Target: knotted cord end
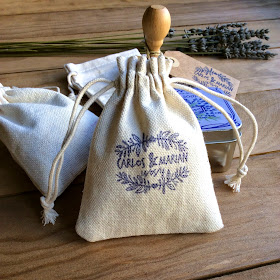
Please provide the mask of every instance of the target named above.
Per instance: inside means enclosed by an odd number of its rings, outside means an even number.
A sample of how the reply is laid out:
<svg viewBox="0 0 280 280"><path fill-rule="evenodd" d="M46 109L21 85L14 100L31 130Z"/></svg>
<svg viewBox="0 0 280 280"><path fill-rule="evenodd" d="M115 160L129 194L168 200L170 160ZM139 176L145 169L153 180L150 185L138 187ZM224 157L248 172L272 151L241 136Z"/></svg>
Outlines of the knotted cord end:
<svg viewBox="0 0 280 280"><path fill-rule="evenodd" d="M237 169L237 173L235 174L230 175L226 175L226 180L223 182L226 184L230 187L232 188L233 192L240 192L241 180L242 178L246 176L248 171L248 168L245 164L243 168L239 168Z"/></svg>
<svg viewBox="0 0 280 280"><path fill-rule="evenodd" d="M54 203L47 203L45 198L43 195L40 199L41 203L41 207L42 206L44 210L42 212L42 222L44 226L50 223L54 225L56 220L56 218L60 215L52 208L54 207Z"/></svg>

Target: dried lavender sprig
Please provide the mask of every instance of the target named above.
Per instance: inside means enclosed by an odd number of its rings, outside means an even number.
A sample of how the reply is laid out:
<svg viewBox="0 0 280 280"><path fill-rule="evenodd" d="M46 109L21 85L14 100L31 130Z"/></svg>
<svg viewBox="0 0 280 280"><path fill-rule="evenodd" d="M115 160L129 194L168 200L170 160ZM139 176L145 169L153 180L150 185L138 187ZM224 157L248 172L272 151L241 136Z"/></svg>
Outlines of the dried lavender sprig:
<svg viewBox="0 0 280 280"><path fill-rule="evenodd" d="M227 54L227 57L248 57L267 58L276 55L264 51L270 46L262 45L261 40L243 42L253 37L268 40L269 38L266 34L270 33L268 29L251 30L245 27L246 23L229 23L212 27L200 28L193 28L189 30L184 30L183 34L176 34L175 29L170 29L168 36L168 40L163 44L163 49L174 49L179 48L189 53L200 54ZM43 53L65 52L65 51L81 53L107 53L116 50L125 50L133 47L137 47L145 50L141 41L142 37L137 37L138 33L133 33L133 37L126 33L124 39L120 36L113 37L112 35L90 39L82 39L68 40L53 42L32 42L10 43L4 43L0 44L0 55L3 54L29 53L37 55ZM178 40L174 37L181 37L182 39Z"/></svg>
<svg viewBox="0 0 280 280"><path fill-rule="evenodd" d="M222 50L223 55L227 58L241 58L266 59L271 58L277 55L277 54L262 50L263 49L258 49L254 48L254 44L253 46L252 44L250 48L250 44L243 43L238 45L229 47Z"/></svg>

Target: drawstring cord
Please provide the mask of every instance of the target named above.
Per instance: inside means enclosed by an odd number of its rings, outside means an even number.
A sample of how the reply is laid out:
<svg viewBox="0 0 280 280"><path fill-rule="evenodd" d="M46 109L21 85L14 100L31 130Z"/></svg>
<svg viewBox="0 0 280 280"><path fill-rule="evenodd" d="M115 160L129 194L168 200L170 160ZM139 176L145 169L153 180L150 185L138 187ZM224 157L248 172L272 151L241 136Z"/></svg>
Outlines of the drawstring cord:
<svg viewBox="0 0 280 280"><path fill-rule="evenodd" d="M74 87L71 79L73 75L74 76L77 76L78 74L78 73L74 71L75 72L71 72L67 75L68 87L68 88L70 92L68 96L69 98L75 102L76 98L76 97L75 93L73 89Z"/></svg>
<svg viewBox="0 0 280 280"><path fill-rule="evenodd" d="M115 86L115 82L105 79L99 78L89 82L80 92L75 102L69 122L68 129L61 148L59 152L55 158L53 162L49 177L48 192L46 197L42 196L40 200L43 208L42 217L42 223L45 225L49 223L54 224L57 217L58 217L58 213L53 209L55 200L57 196L58 192L59 180L59 176L61 171L64 158L64 154L66 150L74 136L77 129L80 121L84 114L95 101L104 93ZM98 82L105 82L109 84L90 98L85 104L79 113L75 120L74 119L80 102L85 93L91 86Z"/></svg>
<svg viewBox="0 0 280 280"><path fill-rule="evenodd" d="M195 82L187 79L177 78L171 78L170 81L176 88L188 91L196 95L201 98L220 111L224 115L231 125L234 131L235 136L236 136L240 152L239 165L236 174L228 175L226 176L226 180L223 182L232 188L234 192L240 192L241 179L247 175L248 169L246 163L255 145L257 139L258 131L258 126L255 118L251 111L243 105L234 99L211 90L202 85ZM234 122L231 119L227 113L218 105L213 101L194 89L190 87L183 85L184 84L193 86L203 90L208 93L231 102L244 110L245 112L250 118L253 124L253 135L252 140L248 149L245 155L243 153L243 147L240 136Z"/></svg>
<svg viewBox="0 0 280 280"><path fill-rule="evenodd" d="M60 92L60 88L56 86L48 86L46 87L41 87L44 89L53 89L57 91L59 94Z"/></svg>

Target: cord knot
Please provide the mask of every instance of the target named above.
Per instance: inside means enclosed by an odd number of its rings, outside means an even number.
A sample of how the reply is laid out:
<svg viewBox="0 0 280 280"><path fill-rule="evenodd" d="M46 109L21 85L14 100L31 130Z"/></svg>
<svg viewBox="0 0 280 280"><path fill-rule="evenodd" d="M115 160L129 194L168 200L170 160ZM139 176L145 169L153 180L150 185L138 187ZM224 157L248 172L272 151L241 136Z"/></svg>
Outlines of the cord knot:
<svg viewBox="0 0 280 280"><path fill-rule="evenodd" d="M233 192L240 192L241 180L242 178L246 176L248 171L248 168L245 164L242 168L238 168L237 171L237 173L232 175L226 175L226 180L223 182L226 184L230 187L232 188Z"/></svg>
<svg viewBox="0 0 280 280"><path fill-rule="evenodd" d="M41 205L44 209L49 210L53 208L54 207L54 203L52 202L53 203L48 203L47 204L46 199L43 195L40 199Z"/></svg>
<svg viewBox="0 0 280 280"><path fill-rule="evenodd" d="M242 178L246 176L248 171L248 168L245 164L243 168L238 168L237 171L237 177L238 175L241 179Z"/></svg>
<svg viewBox="0 0 280 280"><path fill-rule="evenodd" d="M42 212L42 222L44 226L49 223L52 223L54 226L57 217L59 216L57 212L53 209L54 205L54 203L53 202L49 203L47 202L45 197L43 195L40 199L41 205L42 206L44 210Z"/></svg>

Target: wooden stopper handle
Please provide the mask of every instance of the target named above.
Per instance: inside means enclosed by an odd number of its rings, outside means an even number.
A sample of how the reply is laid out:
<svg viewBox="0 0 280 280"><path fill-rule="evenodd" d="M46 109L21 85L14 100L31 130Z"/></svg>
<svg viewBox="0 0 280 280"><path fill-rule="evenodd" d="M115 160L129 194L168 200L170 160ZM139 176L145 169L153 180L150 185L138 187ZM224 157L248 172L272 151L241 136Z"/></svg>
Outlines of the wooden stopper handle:
<svg viewBox="0 0 280 280"><path fill-rule="evenodd" d="M146 42L150 52L151 52L151 56L158 56L161 47L164 39L168 33L170 28L171 23L171 19L170 14L167 8L163 6L159 5L153 5L147 8L143 16L142 23L143 30Z"/></svg>

